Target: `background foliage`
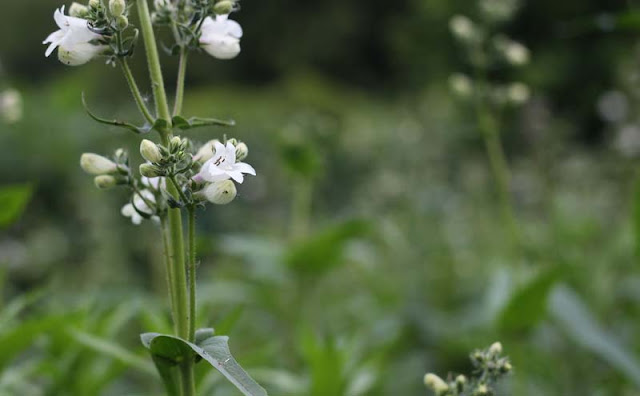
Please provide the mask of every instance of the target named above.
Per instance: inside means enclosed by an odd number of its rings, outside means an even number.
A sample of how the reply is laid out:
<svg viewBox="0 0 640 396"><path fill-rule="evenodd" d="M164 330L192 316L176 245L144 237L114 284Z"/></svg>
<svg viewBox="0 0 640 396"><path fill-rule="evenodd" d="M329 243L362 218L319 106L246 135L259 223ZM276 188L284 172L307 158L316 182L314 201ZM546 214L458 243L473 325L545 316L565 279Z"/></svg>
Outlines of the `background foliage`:
<svg viewBox="0 0 640 396"><path fill-rule="evenodd" d="M513 191L524 242L517 254L508 248L480 135L470 114L447 91L447 76L465 66L446 27L452 14L476 12L467 0L244 1L237 17L245 29L242 55L232 62L217 62L206 56L192 57L185 113L235 118L237 128L189 132L198 141L228 132L250 144L250 161L260 174L241 186L236 202L200 213L200 324L230 335L235 357L275 395L424 395L424 372L467 372L467 352L501 339L516 369L502 394L527 395L635 395L640 387L640 278L637 265L640 248L640 196L637 189L638 117L638 20L633 1L528 1L506 31L532 48L532 65L506 76L528 82L534 94L528 106L505 114L503 136L514 175ZM157 231L151 224L136 228L118 214L126 196L99 192L77 166L80 152L109 152L123 145L136 153L138 138L92 123L81 109L80 92L100 114L137 119L120 72L98 62L73 70L45 57L41 41L54 27L51 16L58 2L31 0L3 3L0 30L1 87L17 87L24 96L24 119L13 125L0 125L0 250L2 293L0 316L0 395L89 395L158 394L160 383L136 334L169 329ZM202 394L234 395L217 373L200 372ZM612 119L606 103L612 91L624 99L612 107L621 115ZM145 66L140 52L134 59L141 84ZM174 74L177 61L167 57L166 77Z"/></svg>

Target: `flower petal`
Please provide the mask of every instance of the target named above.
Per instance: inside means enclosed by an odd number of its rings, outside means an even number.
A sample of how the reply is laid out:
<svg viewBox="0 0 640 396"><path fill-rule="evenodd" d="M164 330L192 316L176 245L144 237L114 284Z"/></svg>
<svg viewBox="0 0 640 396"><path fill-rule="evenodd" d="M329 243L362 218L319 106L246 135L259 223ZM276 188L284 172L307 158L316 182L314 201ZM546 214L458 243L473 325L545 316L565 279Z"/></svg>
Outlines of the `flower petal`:
<svg viewBox="0 0 640 396"><path fill-rule="evenodd" d="M231 165L235 164L236 160L236 149L234 145L230 142L227 142L226 149L226 161L227 161L229 165Z"/></svg>
<svg viewBox="0 0 640 396"><path fill-rule="evenodd" d="M226 23L226 34L230 35L230 36L238 39L242 37L243 35L243 30L240 24L237 22L233 20L228 20Z"/></svg>
<svg viewBox="0 0 640 396"><path fill-rule="evenodd" d="M230 176L230 177L238 183L241 184L243 183L244 178L243 174L239 171L233 170L225 172Z"/></svg>
<svg viewBox="0 0 640 396"><path fill-rule="evenodd" d="M237 162L239 163L234 164L233 169L235 171L237 171L255 176L256 172L254 168L250 165L246 163L241 162Z"/></svg>

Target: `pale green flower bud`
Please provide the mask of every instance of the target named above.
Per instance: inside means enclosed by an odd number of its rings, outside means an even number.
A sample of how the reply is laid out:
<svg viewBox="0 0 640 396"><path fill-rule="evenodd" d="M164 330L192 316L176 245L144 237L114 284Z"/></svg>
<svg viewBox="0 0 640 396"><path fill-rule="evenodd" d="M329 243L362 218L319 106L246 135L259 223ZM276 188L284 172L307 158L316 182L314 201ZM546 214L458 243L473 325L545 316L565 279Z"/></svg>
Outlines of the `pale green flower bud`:
<svg viewBox="0 0 640 396"><path fill-rule="evenodd" d="M127 28L129 24L128 18L126 16L122 15L121 15L116 18L116 26L119 30L123 30Z"/></svg>
<svg viewBox="0 0 640 396"><path fill-rule="evenodd" d="M99 8L100 4L100 0L89 0L89 4L88 2L89 7L94 8Z"/></svg>
<svg viewBox="0 0 640 396"><path fill-rule="evenodd" d="M153 178L157 177L162 176L164 175L162 171L157 167L151 164L145 163L146 164L141 164L139 167L139 171L141 175L146 177L149 178Z"/></svg>
<svg viewBox="0 0 640 396"><path fill-rule="evenodd" d="M462 392L464 389L467 383L467 378L463 375L458 375L455 379L456 389L457 387L458 392Z"/></svg>
<svg viewBox="0 0 640 396"><path fill-rule="evenodd" d="M227 143L231 143L233 146L237 146L239 142L238 141L236 138L231 138L226 140Z"/></svg>
<svg viewBox="0 0 640 396"><path fill-rule="evenodd" d="M232 12L234 8L234 1L224 0L216 3L213 9L216 14L219 15L226 15Z"/></svg>
<svg viewBox="0 0 640 396"><path fill-rule="evenodd" d="M464 74L459 73L455 73L449 77L449 85L452 92L456 95L462 98L466 98L470 97L473 93L473 83L469 77Z"/></svg>
<svg viewBox="0 0 640 396"><path fill-rule="evenodd" d="M481 384L479 385L478 385L473 394L475 396L485 396L489 395L489 389L487 385L485 384Z"/></svg>
<svg viewBox="0 0 640 396"><path fill-rule="evenodd" d="M176 147L182 144L182 140L179 136L175 136L170 140L171 145L176 146Z"/></svg>
<svg viewBox="0 0 640 396"><path fill-rule="evenodd" d="M96 154L90 153L84 153L81 157L80 164L82 169L86 172L90 174L97 175L103 175L113 173L117 171L117 164L110 160L102 156Z"/></svg>
<svg viewBox="0 0 640 396"><path fill-rule="evenodd" d="M510 84L507 88L506 96L510 103L514 105L521 105L525 103L530 99L531 93L529 88L526 84L518 82Z"/></svg>
<svg viewBox="0 0 640 396"><path fill-rule="evenodd" d="M489 348L489 353L495 356L499 355L501 354L503 350L502 345L500 342L494 342Z"/></svg>
<svg viewBox="0 0 640 396"><path fill-rule="evenodd" d="M69 9L69 15L74 17L86 19L86 16L87 18L89 12L89 8L86 6L76 2L73 2Z"/></svg>
<svg viewBox="0 0 640 396"><path fill-rule="evenodd" d="M109 9L111 13L114 17L118 17L123 15L126 8L126 5L125 0L110 0L109 3Z"/></svg>
<svg viewBox="0 0 640 396"><path fill-rule="evenodd" d="M237 190L234 183L230 180L225 180L223 181L215 182L210 184L203 189L203 194L206 199L210 202L215 204L222 205L228 204L234 200L237 194Z"/></svg>
<svg viewBox="0 0 640 396"><path fill-rule="evenodd" d="M94 183L97 188L102 189L109 189L117 185L118 184L116 178L110 175L99 175L94 178Z"/></svg>
<svg viewBox="0 0 640 396"><path fill-rule="evenodd" d="M19 91L12 89L8 89L0 93L0 118L4 121L8 123L13 123L17 122L21 120L23 115L23 103L22 96Z"/></svg>
<svg viewBox="0 0 640 396"><path fill-rule="evenodd" d="M162 155L158 146L150 140L145 139L141 141L140 148L140 153L143 158L148 161L152 163L158 163L162 161Z"/></svg>
<svg viewBox="0 0 640 396"><path fill-rule="evenodd" d="M248 147L245 143L241 142L235 146L236 148L236 161L242 161L247 158L249 152Z"/></svg>
<svg viewBox="0 0 640 396"><path fill-rule="evenodd" d="M194 161L201 163L205 162L212 158L214 154L214 145L216 141L220 142L217 138L209 141L202 146L198 151L194 157Z"/></svg>
<svg viewBox="0 0 640 396"><path fill-rule="evenodd" d="M431 389L437 394L435 395L440 395L445 392L449 390L448 384L438 376L432 373L429 373L424 376L424 384Z"/></svg>

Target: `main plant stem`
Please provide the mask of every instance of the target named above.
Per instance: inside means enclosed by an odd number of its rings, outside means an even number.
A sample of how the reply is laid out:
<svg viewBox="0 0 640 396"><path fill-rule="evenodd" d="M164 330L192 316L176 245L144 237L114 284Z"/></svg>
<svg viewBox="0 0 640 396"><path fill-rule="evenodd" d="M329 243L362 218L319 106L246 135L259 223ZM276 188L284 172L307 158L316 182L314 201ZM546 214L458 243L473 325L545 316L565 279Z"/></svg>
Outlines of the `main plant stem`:
<svg viewBox="0 0 640 396"><path fill-rule="evenodd" d="M189 341L194 342L195 338L196 316L196 249L195 226L195 207L192 205L188 207L188 251L189 253L188 268L190 307Z"/></svg>
<svg viewBox="0 0 640 396"><path fill-rule="evenodd" d="M187 66L188 56L188 50L183 47L180 52L180 56L178 74L176 88L175 100L173 114L175 116L181 115L182 111L184 95L185 79Z"/></svg>
<svg viewBox="0 0 640 396"><path fill-rule="evenodd" d="M173 283L176 303L173 307L177 330L177 336L185 340L189 339L190 309L187 294L187 286L185 260L185 254L181 214L180 209L169 209L168 214L170 243L173 265ZM153 90L157 114L159 118L164 119L170 126L171 117L155 38L148 7L147 0L136 0L140 23L140 27L142 32ZM193 369L193 359L188 358L180 365L182 396L195 396L195 383ZM171 128L164 128L159 131L163 145L168 146L172 133ZM167 183L167 191L176 198L179 190L171 183Z"/></svg>

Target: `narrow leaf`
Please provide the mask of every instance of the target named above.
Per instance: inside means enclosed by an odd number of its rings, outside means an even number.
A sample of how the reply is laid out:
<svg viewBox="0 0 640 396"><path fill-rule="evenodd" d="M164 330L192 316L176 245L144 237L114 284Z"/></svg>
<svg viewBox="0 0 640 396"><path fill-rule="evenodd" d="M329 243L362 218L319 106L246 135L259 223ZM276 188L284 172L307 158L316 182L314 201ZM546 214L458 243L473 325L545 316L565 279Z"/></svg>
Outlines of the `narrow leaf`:
<svg viewBox="0 0 640 396"><path fill-rule="evenodd" d="M640 364L636 358L627 351L632 349L620 346L611 335L599 325L580 297L571 289L563 285L555 288L551 294L549 308L551 314L573 340L584 348L594 353L617 369L629 378L635 385L640 387Z"/></svg>
<svg viewBox="0 0 640 396"><path fill-rule="evenodd" d="M99 123L110 125L127 129L135 133L140 134L145 134L151 131L155 126L147 124L141 127L135 125L124 121L106 119L100 117L96 115L90 111L86 102L85 96L83 92L82 97L82 103L84 108L87 113L91 118Z"/></svg>
<svg viewBox="0 0 640 396"><path fill-rule="evenodd" d="M174 126L182 130L185 130L199 127L212 126L223 126L230 127L235 125L235 121L231 120L222 120L211 118L205 118L193 117L186 119L180 116L175 116L172 120L173 126Z"/></svg>

